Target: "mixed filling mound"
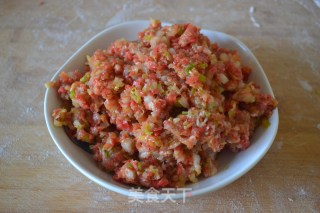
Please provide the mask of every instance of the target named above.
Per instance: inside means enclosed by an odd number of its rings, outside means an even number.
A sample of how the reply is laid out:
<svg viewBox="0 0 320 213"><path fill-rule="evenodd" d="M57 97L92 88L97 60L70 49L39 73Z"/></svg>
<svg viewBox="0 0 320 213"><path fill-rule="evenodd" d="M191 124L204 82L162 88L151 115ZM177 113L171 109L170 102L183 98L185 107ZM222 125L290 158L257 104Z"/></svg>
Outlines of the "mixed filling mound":
<svg viewBox="0 0 320 213"><path fill-rule="evenodd" d="M81 72L77 70L70 73L62 72L57 81L48 83L48 87L56 87L59 95L64 101L63 107L55 109L52 114L55 126L64 126L73 138L89 144L94 158L103 169L114 174L114 179L130 185L159 188L164 187L181 187L190 182L197 182L199 177L209 177L217 171L215 159L216 154L224 149L235 151L245 150L250 144L250 138L258 125L269 126L268 120L277 104L276 100L268 94L262 94L258 85L248 80L251 69L241 64L239 54L235 51L222 48L216 43L211 43L205 35L201 34L199 28L191 24L178 24L162 27L160 20L151 20L148 28L138 34L138 41L117 40L106 49L97 51L91 56L87 56L85 67Z"/></svg>

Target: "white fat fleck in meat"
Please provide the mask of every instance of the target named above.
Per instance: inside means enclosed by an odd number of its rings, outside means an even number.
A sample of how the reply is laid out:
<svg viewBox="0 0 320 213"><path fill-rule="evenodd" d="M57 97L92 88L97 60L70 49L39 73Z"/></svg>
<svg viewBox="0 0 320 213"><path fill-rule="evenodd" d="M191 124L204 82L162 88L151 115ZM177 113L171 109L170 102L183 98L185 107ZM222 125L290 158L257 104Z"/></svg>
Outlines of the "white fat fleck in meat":
<svg viewBox="0 0 320 213"><path fill-rule="evenodd" d="M155 107L153 102L154 98L151 96L145 96L144 98L144 102L145 106L148 110L155 111Z"/></svg>
<svg viewBox="0 0 320 213"><path fill-rule="evenodd" d="M200 115L198 118L197 116L196 125L199 127L203 127L206 123L208 121L208 117L206 117L202 120L204 121L200 121L201 117Z"/></svg>
<svg viewBox="0 0 320 213"><path fill-rule="evenodd" d="M121 71L121 66L118 64L116 64L114 68L116 72L117 70L118 72Z"/></svg>
<svg viewBox="0 0 320 213"><path fill-rule="evenodd" d="M100 117L99 113L94 113L93 115L93 119L96 123L100 121Z"/></svg>
<svg viewBox="0 0 320 213"><path fill-rule="evenodd" d="M189 108L189 104L187 98L185 96L181 96L181 97L178 101L183 107L188 108Z"/></svg>
<svg viewBox="0 0 320 213"><path fill-rule="evenodd" d="M130 154L133 154L134 152L134 141L130 138L128 138L126 139L122 141L121 140L121 145L124 150Z"/></svg>
<svg viewBox="0 0 320 213"><path fill-rule="evenodd" d="M221 73L219 74L218 75L218 79L222 84L226 84L229 80L227 76L225 74Z"/></svg>
<svg viewBox="0 0 320 213"><path fill-rule="evenodd" d="M76 128L80 126L81 126L81 124L77 118L76 120L74 120L73 124Z"/></svg>
<svg viewBox="0 0 320 213"><path fill-rule="evenodd" d="M180 118L174 118L173 121L173 123L177 124L180 120Z"/></svg>
<svg viewBox="0 0 320 213"><path fill-rule="evenodd" d="M212 53L210 49L205 47L203 50L203 52L207 54L207 55L211 55Z"/></svg>
<svg viewBox="0 0 320 213"><path fill-rule="evenodd" d="M159 36L155 36L151 38L150 42L151 48L154 48L159 42L160 44L161 38L160 36Z"/></svg>
<svg viewBox="0 0 320 213"><path fill-rule="evenodd" d="M169 48L169 52L173 55L176 54L175 49L173 48Z"/></svg>
<svg viewBox="0 0 320 213"><path fill-rule="evenodd" d="M151 153L147 151L140 151L139 154L139 158L141 159L145 159L149 157L150 157Z"/></svg>
<svg viewBox="0 0 320 213"><path fill-rule="evenodd" d="M127 168L125 168L125 177L128 182L134 182L135 178L136 178L136 174L134 170Z"/></svg>
<svg viewBox="0 0 320 213"><path fill-rule="evenodd" d="M168 76L160 76L161 81L166 82L168 78L166 77ZM157 72L157 74L158 74L158 73ZM159 72L159 74L160 74L160 73Z"/></svg>
<svg viewBox="0 0 320 213"><path fill-rule="evenodd" d="M200 159L200 156L197 154L193 154L193 165L195 170L198 176L201 172Z"/></svg>

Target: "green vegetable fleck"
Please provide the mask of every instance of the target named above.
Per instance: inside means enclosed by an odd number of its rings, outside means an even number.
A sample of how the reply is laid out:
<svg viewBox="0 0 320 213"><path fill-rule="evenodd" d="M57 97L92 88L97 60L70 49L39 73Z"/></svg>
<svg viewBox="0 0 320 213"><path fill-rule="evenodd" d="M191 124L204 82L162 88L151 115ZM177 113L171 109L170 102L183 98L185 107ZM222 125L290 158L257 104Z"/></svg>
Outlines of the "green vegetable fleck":
<svg viewBox="0 0 320 213"><path fill-rule="evenodd" d="M185 70L188 75L189 75L191 70L195 67L195 65L191 63L191 64L188 65Z"/></svg>
<svg viewBox="0 0 320 213"><path fill-rule="evenodd" d="M143 39L147 41L150 41L152 37L151 35L145 35Z"/></svg>
<svg viewBox="0 0 320 213"><path fill-rule="evenodd" d="M89 72L85 73L85 74L80 80L81 83L85 83L89 81L90 77L90 72Z"/></svg>
<svg viewBox="0 0 320 213"><path fill-rule="evenodd" d="M140 104L141 102L141 98L139 94L139 91L134 87L131 92L131 97L136 103Z"/></svg>
<svg viewBox="0 0 320 213"><path fill-rule="evenodd" d="M200 63L199 66L201 69L206 69L208 66L208 64L206 63Z"/></svg>
<svg viewBox="0 0 320 213"><path fill-rule="evenodd" d="M137 164L137 166L138 170L142 170L142 165L139 161Z"/></svg>
<svg viewBox="0 0 320 213"><path fill-rule="evenodd" d="M131 169L133 169L133 167L132 163L128 163L127 167Z"/></svg>
<svg viewBox="0 0 320 213"><path fill-rule="evenodd" d="M75 92L76 91L72 90L70 92L70 98L73 99L75 98Z"/></svg>
<svg viewBox="0 0 320 213"><path fill-rule="evenodd" d="M201 74L200 73L199 80L204 83L206 82L206 76L205 76Z"/></svg>
<svg viewBox="0 0 320 213"><path fill-rule="evenodd" d="M103 150L104 155L106 158L110 158L111 154L109 150Z"/></svg>
<svg viewBox="0 0 320 213"><path fill-rule="evenodd" d="M144 129L144 133L147 135L151 135L153 133L150 125L148 124L146 124Z"/></svg>
<svg viewBox="0 0 320 213"><path fill-rule="evenodd" d="M267 118L263 118L261 122L262 122L262 126L265 128L268 128L270 125L270 123L268 119Z"/></svg>

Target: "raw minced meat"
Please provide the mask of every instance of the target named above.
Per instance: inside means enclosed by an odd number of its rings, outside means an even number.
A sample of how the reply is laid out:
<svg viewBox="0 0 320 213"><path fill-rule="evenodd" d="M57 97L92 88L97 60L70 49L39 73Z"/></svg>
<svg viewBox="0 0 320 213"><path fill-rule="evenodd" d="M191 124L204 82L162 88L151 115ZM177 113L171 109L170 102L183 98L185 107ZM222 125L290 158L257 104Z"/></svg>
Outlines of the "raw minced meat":
<svg viewBox="0 0 320 213"><path fill-rule="evenodd" d="M160 21L151 20L149 27L138 34L138 41L117 40L106 49L97 51L91 56L87 56L87 65L83 72L75 71L71 73L62 72L56 82L50 82L50 86L57 88L58 94L65 102L65 106L54 110L53 115L55 126L65 126L74 138L90 144L94 158L103 169L114 173L114 179L124 183L147 187L180 187L189 182L196 182L200 176L207 177L213 175L217 170L214 155L224 149L239 151L246 149L250 144L250 139L255 129L261 122L266 124L278 102L268 94L262 94L258 85L247 81L252 69L241 64L239 54L235 51L222 48L216 43L210 43L209 39L201 33L199 28L191 24L178 24L162 27Z"/></svg>

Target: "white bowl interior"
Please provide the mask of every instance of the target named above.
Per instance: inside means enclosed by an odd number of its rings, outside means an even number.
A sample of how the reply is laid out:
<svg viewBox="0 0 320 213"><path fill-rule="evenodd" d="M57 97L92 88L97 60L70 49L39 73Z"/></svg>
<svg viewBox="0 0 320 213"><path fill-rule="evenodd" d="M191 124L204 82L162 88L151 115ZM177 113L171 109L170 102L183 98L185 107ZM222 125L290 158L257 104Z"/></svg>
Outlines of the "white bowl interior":
<svg viewBox="0 0 320 213"><path fill-rule="evenodd" d="M219 156L218 163L219 168L218 173L211 177L202 180L197 183L185 186L193 190L187 196L192 196L201 194L218 189L236 180L248 171L263 157L270 147L276 135L278 124L278 110L275 109L270 119L271 125L266 129L261 127L256 130L251 141L251 146L246 150L238 153L224 152ZM61 106L55 89L47 89L45 96L44 111L47 126L51 136L60 150L70 163L82 173L93 181L104 187L124 195L129 195L131 187L117 182L112 179L112 175L100 170L90 154L86 152L72 142L62 128L53 126L53 120L50 115L54 109ZM148 27L149 21L134 21L122 24L106 29L94 37L86 43L75 53L71 56L68 60L57 72L51 80L56 80L61 71L69 72L82 67L86 59L86 55L92 55L96 49L103 49L117 39L122 38L129 40L137 40L137 33ZM250 50L239 40L223 33L207 30L200 31L207 36L212 42L216 42L222 47L239 51L241 58L241 63L249 66L254 70L249 79L259 84L263 92L273 95L273 93L267 78L262 68L257 60ZM181 198L185 195L176 192L170 197L177 199ZM157 196L162 199L166 194L161 194Z"/></svg>

